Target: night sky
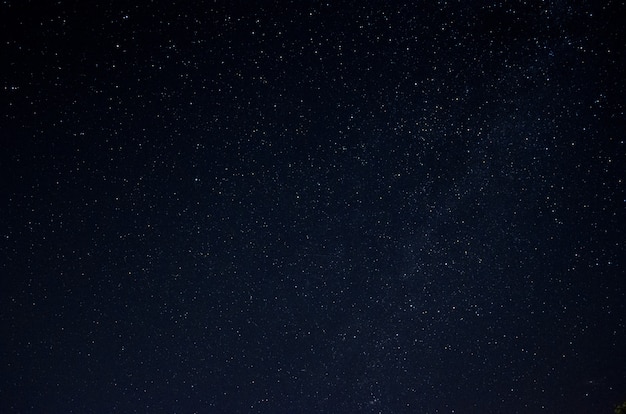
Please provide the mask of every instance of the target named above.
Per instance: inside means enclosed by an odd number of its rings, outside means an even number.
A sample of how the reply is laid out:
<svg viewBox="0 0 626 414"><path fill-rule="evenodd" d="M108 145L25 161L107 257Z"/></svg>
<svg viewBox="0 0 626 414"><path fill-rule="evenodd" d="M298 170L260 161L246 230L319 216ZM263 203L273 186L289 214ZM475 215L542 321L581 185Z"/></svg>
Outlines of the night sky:
<svg viewBox="0 0 626 414"><path fill-rule="evenodd" d="M95 1L7 1L1 2L0 87L0 413L590 413L611 413L626 397L626 6L621 1L205 1Z"/></svg>

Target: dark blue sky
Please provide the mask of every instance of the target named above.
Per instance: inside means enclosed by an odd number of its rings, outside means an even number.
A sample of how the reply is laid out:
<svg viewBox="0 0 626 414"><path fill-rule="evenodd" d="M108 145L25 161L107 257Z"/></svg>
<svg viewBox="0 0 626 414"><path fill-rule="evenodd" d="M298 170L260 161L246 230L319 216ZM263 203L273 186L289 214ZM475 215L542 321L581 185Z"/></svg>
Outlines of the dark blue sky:
<svg viewBox="0 0 626 414"><path fill-rule="evenodd" d="M8 413L521 413L608 413L626 398L625 165L625 60L624 6L616 2L551 1L547 2L252 2L146 2L137 6L121 2L4 2L0 7L2 35L0 74L1 133L0 282L0 411Z"/></svg>

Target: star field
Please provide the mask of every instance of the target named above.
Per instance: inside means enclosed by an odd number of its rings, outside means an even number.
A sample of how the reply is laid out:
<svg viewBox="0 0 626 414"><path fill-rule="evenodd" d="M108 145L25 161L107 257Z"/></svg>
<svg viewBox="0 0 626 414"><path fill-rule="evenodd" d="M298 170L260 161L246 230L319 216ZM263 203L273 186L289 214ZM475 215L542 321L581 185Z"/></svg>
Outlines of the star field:
<svg viewBox="0 0 626 414"><path fill-rule="evenodd" d="M388 2L146 2L135 6L122 2L4 2L0 7L2 34L0 74L2 203L0 213L0 364L0 411L8 413L539 413L608 413L626 398L626 250L625 36L623 3L566 1Z"/></svg>

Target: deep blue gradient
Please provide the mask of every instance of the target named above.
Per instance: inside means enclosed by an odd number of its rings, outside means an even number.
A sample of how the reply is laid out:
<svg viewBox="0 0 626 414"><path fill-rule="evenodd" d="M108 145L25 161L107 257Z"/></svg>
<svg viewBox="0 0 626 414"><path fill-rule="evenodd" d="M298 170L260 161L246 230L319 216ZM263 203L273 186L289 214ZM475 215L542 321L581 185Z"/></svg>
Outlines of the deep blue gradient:
<svg viewBox="0 0 626 414"><path fill-rule="evenodd" d="M2 3L1 85L0 324L0 411L6 413L608 413L626 398L626 251L625 39L622 4L565 0L552 2L295 2L153 2L134 7L127 2Z"/></svg>

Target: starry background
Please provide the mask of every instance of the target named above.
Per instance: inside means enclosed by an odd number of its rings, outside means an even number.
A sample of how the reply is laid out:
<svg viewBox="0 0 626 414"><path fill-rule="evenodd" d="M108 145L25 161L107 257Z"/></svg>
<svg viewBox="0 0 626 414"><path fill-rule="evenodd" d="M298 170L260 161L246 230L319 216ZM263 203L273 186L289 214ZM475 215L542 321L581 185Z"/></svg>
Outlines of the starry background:
<svg viewBox="0 0 626 414"><path fill-rule="evenodd" d="M625 165L626 100L624 3L613 1L236 2L147 2L136 5L114 1L4 1L0 7L2 34L1 54L0 355L0 410L4 413L349 413L603 413L626 399Z"/></svg>

